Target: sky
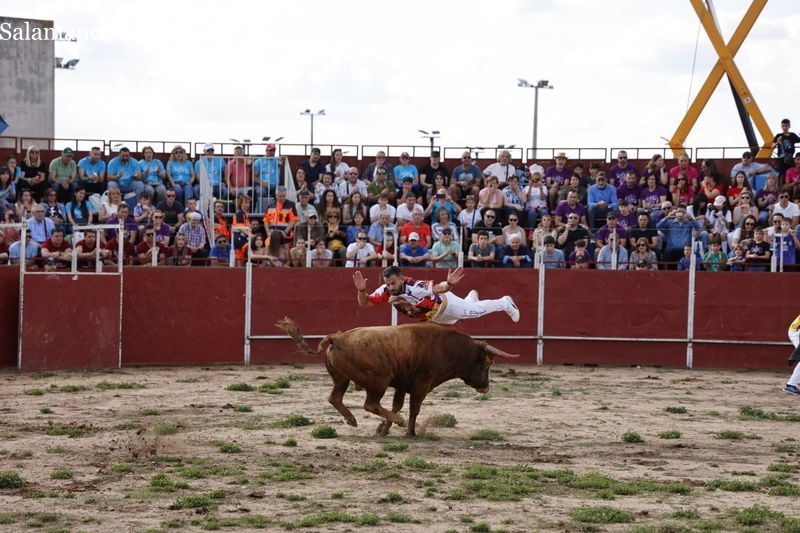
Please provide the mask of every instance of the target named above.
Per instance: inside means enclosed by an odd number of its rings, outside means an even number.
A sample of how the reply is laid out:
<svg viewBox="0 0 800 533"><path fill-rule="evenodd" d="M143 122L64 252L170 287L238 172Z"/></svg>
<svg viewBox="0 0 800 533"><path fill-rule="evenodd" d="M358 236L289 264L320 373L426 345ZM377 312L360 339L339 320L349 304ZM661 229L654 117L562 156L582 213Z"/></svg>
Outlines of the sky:
<svg viewBox="0 0 800 533"><path fill-rule="evenodd" d="M539 148L606 147L663 147L718 58L688 0L641 1L637 0L517 0L442 2L411 0L401 2L294 0L288 2L114 1L3 0L3 15L54 20L56 28L92 29L103 38L56 44L56 56L81 59L76 70L56 72L56 136L65 138L169 140L227 142L229 138L283 137L283 143L310 143L310 119L300 111L326 109L326 115L314 118L314 142L319 145L429 145L418 130L440 130L436 144L447 147L512 145L531 147L534 91L517 87L517 78L549 81L554 90L539 90L538 141ZM800 67L795 50L800 38L800 11L795 0L770 0L734 59L772 131L778 131L780 119L796 117ZM724 77L687 140L686 146L746 146L728 82ZM729 40L751 0L717 0L715 5L723 39Z"/></svg>

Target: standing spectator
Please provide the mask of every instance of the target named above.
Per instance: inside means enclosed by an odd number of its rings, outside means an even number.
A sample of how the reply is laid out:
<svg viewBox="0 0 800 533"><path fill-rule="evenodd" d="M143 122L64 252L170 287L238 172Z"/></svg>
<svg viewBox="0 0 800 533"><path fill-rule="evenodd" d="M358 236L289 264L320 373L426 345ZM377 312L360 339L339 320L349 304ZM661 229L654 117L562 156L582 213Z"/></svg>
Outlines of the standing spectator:
<svg viewBox="0 0 800 533"><path fill-rule="evenodd" d="M606 175L600 171L597 176L597 183L589 187L588 192L588 220L590 229L595 230L599 221L605 221L613 212L617 207L618 201L616 191L613 186L608 185Z"/></svg>
<svg viewBox="0 0 800 533"><path fill-rule="evenodd" d="M718 237L713 237L709 239L710 250L706 252L703 258L703 268L709 272L717 272L724 271L726 267L728 259L727 254L722 249L722 240Z"/></svg>
<svg viewBox="0 0 800 533"><path fill-rule="evenodd" d="M619 150L617 158L617 163L612 166L608 171L607 175L611 185L616 187L623 183L628 173L630 172L634 173L638 181L641 176L639 170L631 164L629 162L627 152L623 150ZM651 170L648 174L656 174ZM657 179L660 179L660 175L656 175ZM647 168L651 168L649 163Z"/></svg>
<svg viewBox="0 0 800 533"><path fill-rule="evenodd" d="M795 266L797 263L797 250L800 249L800 240L794 231L792 231L789 221L785 218L780 218L780 228L773 237L775 245L775 253L777 256L777 263L778 271L793 272L797 270Z"/></svg>
<svg viewBox="0 0 800 533"><path fill-rule="evenodd" d="M567 158L565 152L560 152L555 155L555 165L549 167L546 171L544 176L547 181L549 192L549 201L551 209L555 207L559 192L567 183L572 174L572 170L566 166Z"/></svg>
<svg viewBox="0 0 800 533"><path fill-rule="evenodd" d="M200 186L199 181L201 176L205 174L212 188L212 193L215 198L227 198L230 184L225 173L226 167L225 160L221 157L214 155L215 149L213 143L206 143L204 147L204 155L197 160L195 164L194 171L197 177L197 181L194 187L193 195L196 199L200 197Z"/></svg>
<svg viewBox="0 0 800 533"><path fill-rule="evenodd" d="M444 268L454 268L458 266L458 259L461 249L460 245L453 240L453 230L449 227L444 227L441 231L441 238L435 242L431 250L431 258L435 267Z"/></svg>
<svg viewBox="0 0 800 533"><path fill-rule="evenodd" d="M775 165L778 170L781 177L785 175L786 171L793 166L793 161L795 150L795 145L800 142L800 138L796 133L788 131L791 125L789 118L784 118L781 122L781 132L775 135L772 144L772 149L776 150Z"/></svg>
<svg viewBox="0 0 800 533"><path fill-rule="evenodd" d="M489 233L485 230L480 230L473 234L474 240L473 244L470 246L467 259L470 261L470 265L474 268L492 268L494 265L496 250L495 245L489 242Z"/></svg>
<svg viewBox="0 0 800 533"><path fill-rule="evenodd" d="M683 254L684 246L691 246L692 241L693 231L702 227L702 222L698 220L692 220L683 206L680 206L672 211L664 218L657 223L657 228L665 233L665 246L664 257L665 261L673 263L679 260ZM673 269L674 265L667 268Z"/></svg>
<svg viewBox="0 0 800 533"><path fill-rule="evenodd" d="M301 167L305 172L310 186L313 187L319 180L325 169L325 165L320 161L321 153L319 147L312 147L310 154L309 159L302 162Z"/></svg>
<svg viewBox="0 0 800 533"><path fill-rule="evenodd" d="M44 191L47 187L48 167L41 158L40 149L37 145L30 145L26 152L26 157L21 161L19 166L21 173L17 181L18 194L27 189L31 192L32 198L37 202L41 201Z"/></svg>
<svg viewBox="0 0 800 533"><path fill-rule="evenodd" d="M745 255L747 263L747 271L767 272L770 267L771 252L770 245L765 239L765 233L763 228L759 226L755 229L754 238L747 247Z"/></svg>
<svg viewBox="0 0 800 533"><path fill-rule="evenodd" d="M253 161L251 157L245 157L243 145L234 147L234 156L229 159L226 166L226 174L228 182L230 185L230 195L238 199L240 195L250 196L252 194L251 189L252 185L251 178L251 172Z"/></svg>
<svg viewBox="0 0 800 533"><path fill-rule="evenodd" d="M76 186L82 186L91 194L102 194L106 189L106 163L102 159L101 147L92 147L89 155L81 159L77 164L78 178Z"/></svg>
<svg viewBox="0 0 800 533"><path fill-rule="evenodd" d="M72 190L77 180L77 166L73 158L74 154L73 150L68 147L62 150L61 156L55 159L50 163L48 181L51 187L56 190L58 199L62 203L68 202L71 198Z"/></svg>
<svg viewBox="0 0 800 533"><path fill-rule="evenodd" d="M166 191L164 180L166 177L166 170L161 160L155 158L153 148L149 146L145 146L142 150L142 158L138 163L140 175L144 186L144 191L148 193L154 204L158 204L164 200Z"/></svg>
<svg viewBox="0 0 800 533"><path fill-rule="evenodd" d="M119 155L109 161L108 168L108 188L118 188L123 194L123 199L127 195L132 194L133 204L145 188L139 169L139 164L135 159L131 157L130 151L126 146L119 149Z"/></svg>

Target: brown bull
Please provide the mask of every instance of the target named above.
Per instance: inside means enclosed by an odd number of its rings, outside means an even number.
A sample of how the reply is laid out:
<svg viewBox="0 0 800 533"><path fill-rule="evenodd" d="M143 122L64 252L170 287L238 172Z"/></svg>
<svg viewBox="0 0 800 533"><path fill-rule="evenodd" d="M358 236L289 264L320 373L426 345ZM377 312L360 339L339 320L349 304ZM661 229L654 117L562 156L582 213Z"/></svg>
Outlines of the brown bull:
<svg viewBox="0 0 800 533"><path fill-rule="evenodd" d="M456 330L430 323L409 324L393 327L389 326L363 327L329 335L322 339L316 351L312 351L305 341L296 323L288 317L277 322L276 326L289 334L303 353L314 355L325 351L325 365L333 380L333 389L328 400L342 415L350 425L357 426L356 418L343 402L343 397L351 381L366 392L364 409L385 419L378 428L378 434L386 435L393 422L405 427L405 421L397 414L404 404L406 392L410 395L410 410L407 430L408 436L415 436L416 419L423 401L427 394L440 384L451 379L459 378L479 392L486 392L489 386L488 373L496 355L507 357L519 357L504 352L482 341L477 341ZM384 409L380 403L389 386L395 389L391 411Z"/></svg>

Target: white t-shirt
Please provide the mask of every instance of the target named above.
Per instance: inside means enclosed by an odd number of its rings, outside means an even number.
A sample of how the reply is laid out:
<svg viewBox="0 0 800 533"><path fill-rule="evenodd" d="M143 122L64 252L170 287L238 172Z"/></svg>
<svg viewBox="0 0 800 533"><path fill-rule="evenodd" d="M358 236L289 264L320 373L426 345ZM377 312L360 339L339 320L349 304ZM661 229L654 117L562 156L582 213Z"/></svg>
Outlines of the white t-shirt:
<svg viewBox="0 0 800 533"><path fill-rule="evenodd" d="M497 177L500 183L506 183L508 176L516 176L516 170L514 166L510 164L504 166L497 162L488 166L482 173L486 176L493 176Z"/></svg>
<svg viewBox="0 0 800 533"><path fill-rule="evenodd" d="M774 204L773 213L774 214L778 213L783 215L783 216L791 221L793 217L800 216L800 206L790 201L786 208L781 207L780 203Z"/></svg>
<svg viewBox="0 0 800 533"><path fill-rule="evenodd" d="M381 213L385 212L389 214L389 221L394 223L396 216L396 208L390 204L386 204L385 209L382 211L379 203L374 205L370 208L369 213L370 221L373 223L378 221Z"/></svg>
<svg viewBox="0 0 800 533"><path fill-rule="evenodd" d="M346 267L356 267L356 261L365 258L376 253L374 246L367 241L362 249L358 249L358 243L352 243L348 245L346 255L348 258L346 262ZM355 253L355 259L350 259L353 253Z"/></svg>
<svg viewBox="0 0 800 533"><path fill-rule="evenodd" d="M405 202L397 207L396 212L396 218L399 224L400 222L404 223L412 220L412 213L408 208ZM413 208L414 211L418 210L424 212L423 208L420 204L416 203Z"/></svg>

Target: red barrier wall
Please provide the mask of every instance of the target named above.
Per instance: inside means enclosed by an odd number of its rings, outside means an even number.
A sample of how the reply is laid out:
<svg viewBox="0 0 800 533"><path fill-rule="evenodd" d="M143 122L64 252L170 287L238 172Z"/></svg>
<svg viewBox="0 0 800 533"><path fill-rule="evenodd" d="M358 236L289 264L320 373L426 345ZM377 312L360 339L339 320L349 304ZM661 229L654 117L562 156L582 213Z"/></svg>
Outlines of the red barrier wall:
<svg viewBox="0 0 800 533"><path fill-rule="evenodd" d="M686 366L687 342L637 342L633 339L685 339L688 313L688 276L686 272L580 271L546 271L543 359L544 363L569 364ZM123 365L182 364L242 364L244 360L245 270L222 268L158 268L126 267L123 277ZM692 363L694 367L763 368L785 369L790 347L785 333L796 312L796 274L716 273L699 272L696 278L697 296ZM252 336L274 337L250 341L251 364L322 361L305 357L273 324L284 315L295 319L313 347L324 334L360 326L390 324L391 308L387 306L358 308L351 269L283 269L253 268ZM110 304L101 298L95 304L109 311L98 321L93 315L82 321L81 306L89 294L113 292L109 285L115 277L81 276L77 282L70 276L27 275L26 301L46 301L48 312L26 314L25 338L49 338L48 342L63 342L66 350L86 350L86 346L70 344L76 338L93 338L95 329L113 331L114 315ZM516 325L503 313L458 323L457 328L477 338L509 335L510 339L488 339L504 351L521 354L520 363L536 363L538 271L478 270L467 269L465 278L454 292L462 296L475 287L483 300L512 294L521 310L522 320ZM0 362L7 367L16 365L16 316L19 277L16 269L1 269L0 292L7 319L0 327ZM407 274L420 279L445 280L445 269L408 269ZM64 356L56 360L41 358L35 367L62 368L74 361ZM701 340L772 340L780 345L712 343ZM371 291L381 282L380 268L363 269ZM612 338L611 340L584 340L580 338ZM96 360L89 360L90 366L101 366ZM56 301L55 316L49 302ZM401 314L399 323L411 321Z"/></svg>
<svg viewBox="0 0 800 533"><path fill-rule="evenodd" d="M120 364L120 276L78 276L47 274L32 274L25 277L21 368L25 370L58 370L74 368L98 369L105 368L118 368Z"/></svg>
<svg viewBox="0 0 800 533"><path fill-rule="evenodd" d="M0 368L17 367L17 362L19 303L19 286L20 272L18 268L12 267L0 267L0 318L0 364Z"/></svg>

